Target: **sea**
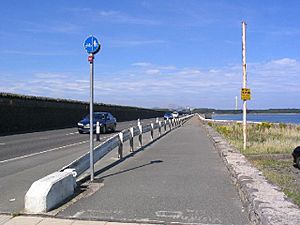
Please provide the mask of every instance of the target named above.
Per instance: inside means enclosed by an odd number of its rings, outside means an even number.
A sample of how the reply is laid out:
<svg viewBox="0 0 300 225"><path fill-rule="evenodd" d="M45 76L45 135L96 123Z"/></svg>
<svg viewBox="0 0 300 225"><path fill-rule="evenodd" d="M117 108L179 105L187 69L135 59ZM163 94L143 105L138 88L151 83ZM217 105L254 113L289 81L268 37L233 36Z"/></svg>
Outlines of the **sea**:
<svg viewBox="0 0 300 225"><path fill-rule="evenodd" d="M300 124L300 114L292 113L287 113L281 114L277 113L273 114L249 114L251 113L247 114L247 121L260 122L282 123ZM242 121L242 114L213 114L211 119L220 120L227 120Z"/></svg>

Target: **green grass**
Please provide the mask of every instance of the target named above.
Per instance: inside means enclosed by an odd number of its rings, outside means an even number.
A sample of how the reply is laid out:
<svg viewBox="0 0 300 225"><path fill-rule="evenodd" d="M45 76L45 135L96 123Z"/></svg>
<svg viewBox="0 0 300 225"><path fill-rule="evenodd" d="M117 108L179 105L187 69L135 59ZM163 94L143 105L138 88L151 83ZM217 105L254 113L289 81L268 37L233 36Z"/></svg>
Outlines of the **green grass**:
<svg viewBox="0 0 300 225"><path fill-rule="evenodd" d="M262 171L264 176L272 183L280 187L285 194L290 198L294 201L293 202L300 206L300 187L298 182L297 181L299 175L292 172L291 169L291 164L290 160L251 160L252 163L261 171Z"/></svg>
<svg viewBox="0 0 300 225"><path fill-rule="evenodd" d="M299 178L300 171L296 168L294 168L292 159L284 160L264 159L264 156L280 154L291 154L294 148L300 145L300 126L294 126L283 124L276 125L266 122L259 124L252 124L247 126L247 146L246 150L243 150L243 133L242 124L237 124L219 125L215 123L208 124L215 128L228 142L239 150L252 162L252 164L258 168L270 182L280 187L285 194L296 204L300 207L300 176ZM259 159L250 159L254 155L259 156Z"/></svg>
<svg viewBox="0 0 300 225"><path fill-rule="evenodd" d="M244 155L259 154L265 154L290 153L296 147L300 145L300 134L299 127L295 126L284 125L280 125L275 126L272 124L265 122L261 124L252 124L247 126L247 149L243 152L243 135L242 124L219 125L213 124L211 125L222 135L234 146L241 151Z"/></svg>

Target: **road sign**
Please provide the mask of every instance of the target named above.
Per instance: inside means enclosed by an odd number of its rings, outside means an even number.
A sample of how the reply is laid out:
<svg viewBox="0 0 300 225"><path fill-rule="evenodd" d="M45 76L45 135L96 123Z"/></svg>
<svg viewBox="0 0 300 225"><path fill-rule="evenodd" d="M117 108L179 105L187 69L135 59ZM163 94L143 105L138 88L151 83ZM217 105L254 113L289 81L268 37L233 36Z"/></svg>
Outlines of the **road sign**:
<svg viewBox="0 0 300 225"><path fill-rule="evenodd" d="M88 57L88 61L91 63L93 63L94 57L93 55L89 55Z"/></svg>
<svg viewBox="0 0 300 225"><path fill-rule="evenodd" d="M91 54L95 54L100 51L101 46L96 37L92 36L90 36L85 40L84 45L84 47L87 52L87 53Z"/></svg>
<svg viewBox="0 0 300 225"><path fill-rule="evenodd" d="M93 151L94 147L93 136L93 114L94 94L94 53L95 55L99 51L101 46L97 39L93 36L89 36L84 42L84 47L88 54L89 54L88 59L90 63L90 180L93 181L94 179L94 160Z"/></svg>
<svg viewBox="0 0 300 225"><path fill-rule="evenodd" d="M242 88L241 91L241 98L243 101L250 100L251 100L251 92L249 88Z"/></svg>

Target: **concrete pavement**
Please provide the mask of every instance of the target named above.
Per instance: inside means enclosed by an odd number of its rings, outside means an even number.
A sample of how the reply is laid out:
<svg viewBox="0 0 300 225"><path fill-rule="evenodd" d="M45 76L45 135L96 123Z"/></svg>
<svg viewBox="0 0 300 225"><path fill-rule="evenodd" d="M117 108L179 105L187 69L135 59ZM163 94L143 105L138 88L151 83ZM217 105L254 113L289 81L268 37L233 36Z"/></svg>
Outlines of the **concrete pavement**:
<svg viewBox="0 0 300 225"><path fill-rule="evenodd" d="M182 127L174 131L118 165L97 175L95 181L91 186L98 184L96 191L85 196L58 213L58 217L91 220L128 222L143 223L143 222L154 223L204 224L229 224L242 225L249 224L246 213L239 198L236 190L231 181L227 170L200 123L195 116Z"/></svg>
<svg viewBox="0 0 300 225"><path fill-rule="evenodd" d="M80 220L60 219L43 217L23 216L19 216L15 217L4 215L0 215L0 225L126 225L126 223L122 223L103 221L86 221ZM128 224L127 222L127 225L140 225L137 223L132 223Z"/></svg>

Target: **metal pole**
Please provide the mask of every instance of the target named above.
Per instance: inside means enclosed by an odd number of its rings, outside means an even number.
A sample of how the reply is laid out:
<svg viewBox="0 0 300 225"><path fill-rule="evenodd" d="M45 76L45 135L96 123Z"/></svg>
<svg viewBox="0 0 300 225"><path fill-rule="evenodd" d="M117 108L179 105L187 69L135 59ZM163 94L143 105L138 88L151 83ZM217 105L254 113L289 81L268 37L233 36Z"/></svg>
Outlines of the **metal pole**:
<svg viewBox="0 0 300 225"><path fill-rule="evenodd" d="M246 23L244 22L242 22L242 58L243 76L243 88L247 88L247 84L246 67ZM243 149L246 150L247 142L247 118L246 120L247 112L247 102L245 99L243 102Z"/></svg>
<svg viewBox="0 0 300 225"><path fill-rule="evenodd" d="M94 99L93 86L94 81L93 77L94 73L94 64L92 59L90 62L90 181L93 181L94 179L94 168L93 145L94 147L93 138L93 103ZM90 54L91 57L93 57L93 54Z"/></svg>

